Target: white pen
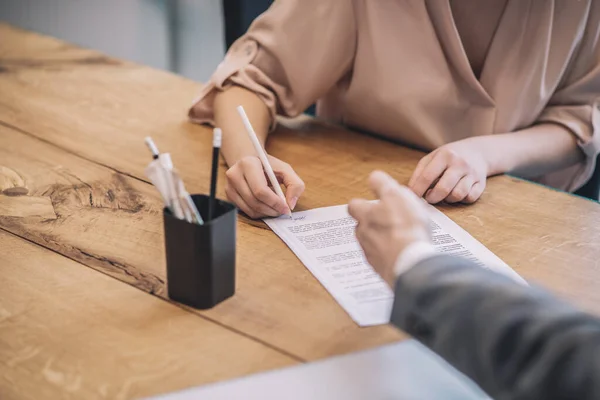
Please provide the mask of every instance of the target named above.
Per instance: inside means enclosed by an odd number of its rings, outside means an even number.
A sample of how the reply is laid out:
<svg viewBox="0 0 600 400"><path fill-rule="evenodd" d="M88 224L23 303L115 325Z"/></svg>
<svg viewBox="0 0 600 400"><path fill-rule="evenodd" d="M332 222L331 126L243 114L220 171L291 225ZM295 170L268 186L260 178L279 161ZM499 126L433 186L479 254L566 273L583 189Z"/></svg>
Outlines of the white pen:
<svg viewBox="0 0 600 400"><path fill-rule="evenodd" d="M156 175L153 182L161 194L166 205L177 218L182 219L184 216L183 212L178 202L171 199L170 193L175 193L172 180L171 173L168 169L172 169L172 163L169 154L161 154L151 137L146 137L145 142L152 154L153 160L156 160L156 168L154 168L154 172ZM163 183L158 184L154 180L159 180Z"/></svg>
<svg viewBox="0 0 600 400"><path fill-rule="evenodd" d="M260 143L243 107L240 105L237 110L242 120L248 134L253 144L269 180L275 192L284 202L287 206L287 201L278 181L269 162L265 151ZM291 218L291 209L288 214Z"/></svg>
<svg viewBox="0 0 600 400"><path fill-rule="evenodd" d="M195 220L197 224L202 225L205 223L199 212L189 193L186 191L182 181L180 179L179 192L179 196L182 201L181 205L183 209L189 211L191 218L187 221L192 223L191 219ZM187 213L186 216L187 219Z"/></svg>

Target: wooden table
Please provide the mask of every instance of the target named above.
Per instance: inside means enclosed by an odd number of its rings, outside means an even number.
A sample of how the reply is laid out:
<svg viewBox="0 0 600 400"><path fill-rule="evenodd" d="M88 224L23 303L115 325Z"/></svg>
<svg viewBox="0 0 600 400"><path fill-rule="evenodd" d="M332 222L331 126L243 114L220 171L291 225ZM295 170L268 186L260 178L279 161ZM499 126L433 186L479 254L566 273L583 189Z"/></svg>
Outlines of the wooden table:
<svg viewBox="0 0 600 400"><path fill-rule="evenodd" d="M191 310L165 299L165 262L162 230L161 201L142 171L150 160L142 139L150 134L162 150L170 152L191 192L208 192L211 137L208 128L188 123L185 111L201 85L172 74L117 60L46 37L0 24L0 398L126 398L150 395L363 349L403 339L405 335L387 326L359 329L281 241L262 223L240 218L238 229L237 293L233 298L208 311ZM540 282L585 309L600 315L600 248L596 243L600 233L600 209L596 203L503 175L489 180L488 190L475 206L442 208L445 212L527 279ZM370 171L379 167L406 183L421 153L306 118L283 122L268 144L268 151L292 164L308 185L298 209L343 204L355 196L370 196L365 181ZM225 165L221 165L219 194L223 195Z"/></svg>

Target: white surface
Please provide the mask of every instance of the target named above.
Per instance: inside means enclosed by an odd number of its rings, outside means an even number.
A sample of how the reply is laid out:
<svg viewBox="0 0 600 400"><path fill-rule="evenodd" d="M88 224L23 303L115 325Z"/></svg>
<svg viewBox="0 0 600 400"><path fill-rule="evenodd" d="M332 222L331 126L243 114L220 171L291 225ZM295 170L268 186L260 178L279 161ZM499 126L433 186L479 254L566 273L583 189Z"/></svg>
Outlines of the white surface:
<svg viewBox="0 0 600 400"><path fill-rule="evenodd" d="M388 323L393 300L393 292L367 262L354 234L356 222L348 213L346 205L315 209L293 213L292 218L282 217L275 219L264 219L267 224L288 246L345 310L355 322L362 326L374 325Z"/></svg>
<svg viewBox="0 0 600 400"><path fill-rule="evenodd" d="M406 341L370 350L293 367L250 376L236 380L199 387L156 397L155 400L187 400L196 399L229 400L241 399L254 400L298 400L302 399L321 400L334 400L338 399L351 400L389 400L394 399L413 400L460 400L489 399L477 386L430 351L415 341Z"/></svg>
<svg viewBox="0 0 600 400"><path fill-rule="evenodd" d="M355 228L356 222L348 213L346 204L293 213L292 218L284 217L264 220L267 224L289 247L359 326L368 326L388 323L393 301L393 292L368 263L355 237ZM500 259L474 238L436 208L430 206L434 249L439 253L454 254L474 260L477 264L506 275L522 283L526 282Z"/></svg>
<svg viewBox="0 0 600 400"><path fill-rule="evenodd" d="M501 274L505 275L522 284L527 285L527 282L502 260L493 253L486 247L435 207L429 206L431 214L433 243L438 253L450 254L470 259L483 268L489 269Z"/></svg>

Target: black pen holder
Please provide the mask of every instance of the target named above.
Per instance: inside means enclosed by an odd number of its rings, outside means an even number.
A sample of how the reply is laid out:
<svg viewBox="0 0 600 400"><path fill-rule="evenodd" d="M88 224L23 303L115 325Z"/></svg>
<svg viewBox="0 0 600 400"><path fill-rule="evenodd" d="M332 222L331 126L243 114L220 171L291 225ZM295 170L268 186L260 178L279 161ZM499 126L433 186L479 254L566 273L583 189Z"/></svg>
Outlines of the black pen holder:
<svg viewBox="0 0 600 400"><path fill-rule="evenodd" d="M167 268L167 285L169 298L176 301L198 309L207 309L212 307L233 295L235 291L236 230L237 210L233 204L219 200L215 200L215 210L211 220L208 220L209 196L203 195L193 195L192 199L205 222L201 225L176 218L166 207L163 212Z"/></svg>

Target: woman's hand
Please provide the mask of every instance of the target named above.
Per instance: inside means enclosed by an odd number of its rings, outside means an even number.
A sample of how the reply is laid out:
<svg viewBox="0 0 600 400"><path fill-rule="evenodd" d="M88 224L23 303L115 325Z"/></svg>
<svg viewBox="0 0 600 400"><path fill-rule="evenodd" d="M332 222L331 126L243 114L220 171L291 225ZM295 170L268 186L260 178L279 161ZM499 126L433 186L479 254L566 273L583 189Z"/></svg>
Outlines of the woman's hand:
<svg viewBox="0 0 600 400"><path fill-rule="evenodd" d="M431 152L420 160L410 180L408 185L418 196L423 197L431 204L439 203L444 200L449 203L472 203L479 199L485 189L489 166L481 147L482 141L475 137L447 144Z"/></svg>
<svg viewBox="0 0 600 400"><path fill-rule="evenodd" d="M274 217L285 214L294 209L299 198L303 192L305 187L304 183L290 165L272 156L268 156L272 168L279 182L285 186L286 203L278 196L269 185L259 157L247 156L234 163L226 173L227 183L225 191L229 200L233 202L246 214L251 218L256 219L267 216Z"/></svg>

